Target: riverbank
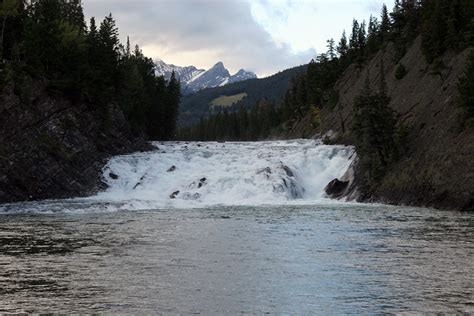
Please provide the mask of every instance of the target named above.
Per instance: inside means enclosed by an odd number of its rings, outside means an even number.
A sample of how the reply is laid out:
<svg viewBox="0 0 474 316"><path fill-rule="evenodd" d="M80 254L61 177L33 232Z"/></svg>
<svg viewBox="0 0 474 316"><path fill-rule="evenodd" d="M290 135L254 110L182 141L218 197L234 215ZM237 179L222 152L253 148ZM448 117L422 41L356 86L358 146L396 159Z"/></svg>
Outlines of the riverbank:
<svg viewBox="0 0 474 316"><path fill-rule="evenodd" d="M460 112L456 102L458 93L457 84L464 72L469 49L457 54L448 51L436 64L428 64L421 50L421 39L419 36L400 61L395 60L396 51L392 42L361 67L354 64L349 67L338 80L334 88L338 95L338 102L333 106L323 107L321 113L321 126L316 129L311 127L312 118L310 113L286 133L285 137L308 137L317 133L329 143L340 144L354 144L352 133L353 107L355 97L362 91L369 73L369 86L376 91L380 81L380 71L383 61L383 66L388 95L391 101L389 105L395 112L403 133L400 159L389 166L379 187L373 192L360 195L359 201L375 201L399 205L427 206L445 209L466 210L474 210L474 128L461 126ZM407 72L402 78L397 78L396 72L399 65L404 65ZM360 179L356 174L356 182Z"/></svg>

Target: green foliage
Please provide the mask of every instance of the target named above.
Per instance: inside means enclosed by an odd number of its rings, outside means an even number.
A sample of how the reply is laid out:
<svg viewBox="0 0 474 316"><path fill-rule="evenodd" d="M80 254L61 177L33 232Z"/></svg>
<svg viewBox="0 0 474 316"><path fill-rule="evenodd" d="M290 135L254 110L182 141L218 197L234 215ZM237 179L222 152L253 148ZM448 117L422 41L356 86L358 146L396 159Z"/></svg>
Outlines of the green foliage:
<svg viewBox="0 0 474 316"><path fill-rule="evenodd" d="M408 72L405 66L401 63L400 62L396 69L395 74L396 79L399 80L403 79L406 75Z"/></svg>
<svg viewBox="0 0 474 316"><path fill-rule="evenodd" d="M470 0L454 0L450 1L436 0L424 0L422 7L422 46L424 54L428 62L431 63L439 57L448 49L452 49L456 50L465 48L474 44L473 37L474 2Z"/></svg>
<svg viewBox="0 0 474 316"><path fill-rule="evenodd" d="M168 82L155 76L153 61L143 55L138 46L131 53L129 40L126 52L119 40L119 35L114 18L110 14L97 26L93 17L87 30L81 0L41 0L28 2L24 1L5 0L0 11L0 18L3 16L1 50L6 61L2 66L1 81L3 86L8 82L13 82L15 91L26 105L29 101L27 86L21 81L31 77L45 81L48 85L47 90L52 96L68 97L72 102L81 101L86 103L96 110L105 127L113 123L110 116L111 104L119 104L133 132L138 135L144 135L156 139L170 139L174 133L180 99L179 84L175 78Z"/></svg>
<svg viewBox="0 0 474 316"><path fill-rule="evenodd" d="M352 133L354 137L356 150L359 158L363 179L364 188L369 192L373 191L380 182L384 175L389 164L394 161L397 155L397 151L395 139L396 127L396 120L393 112L388 105L391 99L385 94L384 79L382 81L380 91L375 93L370 90L368 73L365 87L361 95L357 96L354 102L354 107Z"/></svg>
<svg viewBox="0 0 474 316"><path fill-rule="evenodd" d="M245 93L248 95L228 108L229 112L236 111L242 106L246 108L251 108L261 100L265 98L269 101L277 104L283 100L285 93L288 88L292 77L296 76L306 71L306 65L288 69L266 78L258 79L252 79L230 84L220 87L205 89L190 95L185 95L182 97L180 123L181 126L189 126L199 122L199 117L207 117L218 109L212 106L211 102L217 98L224 95L230 96Z"/></svg>
<svg viewBox="0 0 474 316"><path fill-rule="evenodd" d="M227 108L205 119L203 117L198 124L188 128L183 128L178 131L177 139L182 140L215 141L245 141L267 139L275 129L277 129L282 122L282 115L281 110L275 108L274 104L266 100L262 100L250 110L241 107L237 110L229 112Z"/></svg>
<svg viewBox="0 0 474 316"><path fill-rule="evenodd" d="M460 80L458 86L459 98L458 96L457 102L462 112L462 121L464 126L469 127L474 127L474 51L471 51L468 58L466 68L463 76Z"/></svg>

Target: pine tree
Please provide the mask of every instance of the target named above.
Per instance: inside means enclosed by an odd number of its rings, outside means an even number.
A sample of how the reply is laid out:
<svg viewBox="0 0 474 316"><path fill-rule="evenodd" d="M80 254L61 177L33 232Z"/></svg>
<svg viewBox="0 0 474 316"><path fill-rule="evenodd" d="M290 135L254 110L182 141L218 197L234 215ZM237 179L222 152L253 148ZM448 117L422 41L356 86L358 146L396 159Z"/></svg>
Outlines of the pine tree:
<svg viewBox="0 0 474 316"><path fill-rule="evenodd" d="M358 48L359 30L360 27L358 21L354 19L353 21L352 32L349 41L349 48L352 50L357 50Z"/></svg>
<svg viewBox="0 0 474 316"><path fill-rule="evenodd" d="M0 61L3 59L4 43L5 32L7 24L7 20L14 17L18 15L20 10L20 1L16 0L4 0L1 4L0 12L0 16L2 21L2 25L0 35Z"/></svg>
<svg viewBox="0 0 474 316"><path fill-rule="evenodd" d="M383 43L389 39L390 25L390 19L389 17L387 8L385 4L383 4L382 12L381 15L380 34L381 42Z"/></svg>
<svg viewBox="0 0 474 316"><path fill-rule="evenodd" d="M463 76L460 80L458 86L459 96L457 102L462 112L462 119L464 126L470 127L474 127L474 51L471 51L468 58L466 68Z"/></svg>
<svg viewBox="0 0 474 316"><path fill-rule="evenodd" d="M347 40L346 33L344 30L343 33L339 42L337 49L337 51L340 57L343 58L346 56L348 49L348 44Z"/></svg>
<svg viewBox="0 0 474 316"><path fill-rule="evenodd" d="M328 50L327 55L329 56L329 60L333 60L338 56L336 55L337 51L335 46L335 42L333 38L327 40L327 46Z"/></svg>
<svg viewBox="0 0 474 316"><path fill-rule="evenodd" d="M388 166L394 159L396 155L395 134L396 120L393 111L388 107L390 99L386 93L383 62L381 68L381 75L379 91L375 93L370 88L369 73L367 73L365 86L361 94L355 98L354 107L352 132L354 136L357 152L360 160L365 190L370 192L375 189L385 172Z"/></svg>

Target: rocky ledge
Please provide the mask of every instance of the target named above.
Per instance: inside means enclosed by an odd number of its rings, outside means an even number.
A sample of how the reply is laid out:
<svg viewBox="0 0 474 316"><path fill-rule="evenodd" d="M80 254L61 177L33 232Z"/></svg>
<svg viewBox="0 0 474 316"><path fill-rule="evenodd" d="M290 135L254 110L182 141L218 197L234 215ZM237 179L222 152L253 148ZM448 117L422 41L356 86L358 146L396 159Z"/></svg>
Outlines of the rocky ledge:
<svg viewBox="0 0 474 316"><path fill-rule="evenodd" d="M145 141L132 135L121 111L114 105L109 106L107 120L102 119L104 113L84 100L72 100L48 92L44 82L31 83L28 94L19 94L11 87L6 87L0 97L0 203L30 200L73 197L90 195L104 187L100 180L101 170L108 158L114 155L149 149L151 146Z"/></svg>

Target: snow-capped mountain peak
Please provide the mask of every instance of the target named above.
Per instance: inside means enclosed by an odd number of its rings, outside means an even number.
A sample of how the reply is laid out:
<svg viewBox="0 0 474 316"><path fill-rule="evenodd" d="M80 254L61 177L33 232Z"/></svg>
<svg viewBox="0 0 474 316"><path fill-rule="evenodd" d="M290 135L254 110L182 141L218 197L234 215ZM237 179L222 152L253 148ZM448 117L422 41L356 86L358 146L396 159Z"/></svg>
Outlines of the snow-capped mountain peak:
<svg viewBox="0 0 474 316"><path fill-rule="evenodd" d="M231 83L237 82L258 77L254 73L245 71L244 69L240 69L236 74L231 75L222 62L218 62L214 66L207 70L199 69L193 66L182 67L170 64L166 64L164 61L160 60L156 62L155 74L163 76L168 80L171 76L173 70L181 82L183 93L188 94L196 92L203 89L221 86Z"/></svg>

